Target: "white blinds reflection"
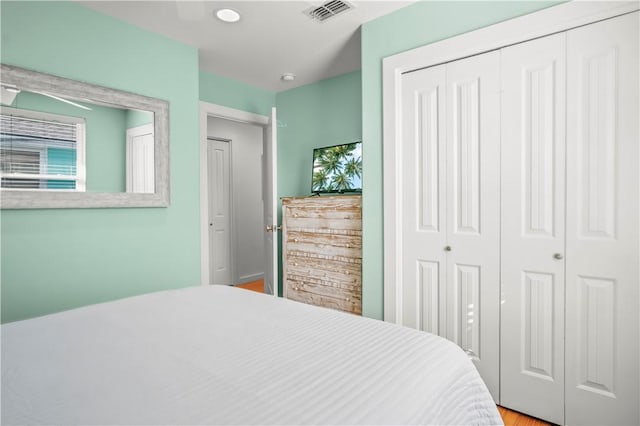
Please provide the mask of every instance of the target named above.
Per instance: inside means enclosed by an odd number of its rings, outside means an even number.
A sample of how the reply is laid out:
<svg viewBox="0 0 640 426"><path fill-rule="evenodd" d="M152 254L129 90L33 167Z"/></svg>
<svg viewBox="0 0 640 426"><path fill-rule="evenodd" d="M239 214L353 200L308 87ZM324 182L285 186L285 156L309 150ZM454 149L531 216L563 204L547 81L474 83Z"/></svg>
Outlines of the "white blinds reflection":
<svg viewBox="0 0 640 426"><path fill-rule="evenodd" d="M78 124L27 117L3 111L0 115L0 171L2 178L1 188L55 190L75 190L77 186L77 156Z"/></svg>

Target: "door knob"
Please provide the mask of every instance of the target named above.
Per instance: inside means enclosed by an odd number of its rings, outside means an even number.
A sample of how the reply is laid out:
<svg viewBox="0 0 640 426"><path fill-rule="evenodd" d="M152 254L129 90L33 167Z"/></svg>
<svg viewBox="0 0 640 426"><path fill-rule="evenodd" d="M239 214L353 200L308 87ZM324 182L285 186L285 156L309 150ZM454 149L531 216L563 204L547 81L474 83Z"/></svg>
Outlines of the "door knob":
<svg viewBox="0 0 640 426"><path fill-rule="evenodd" d="M450 252L452 250L451 246L445 246L444 249L445 251Z"/></svg>
<svg viewBox="0 0 640 426"><path fill-rule="evenodd" d="M563 255L559 253L555 253L553 256L553 258L557 260L561 260L563 259Z"/></svg>
<svg viewBox="0 0 640 426"><path fill-rule="evenodd" d="M275 232L281 230L281 226L271 225L267 225L265 229L266 229L266 232Z"/></svg>

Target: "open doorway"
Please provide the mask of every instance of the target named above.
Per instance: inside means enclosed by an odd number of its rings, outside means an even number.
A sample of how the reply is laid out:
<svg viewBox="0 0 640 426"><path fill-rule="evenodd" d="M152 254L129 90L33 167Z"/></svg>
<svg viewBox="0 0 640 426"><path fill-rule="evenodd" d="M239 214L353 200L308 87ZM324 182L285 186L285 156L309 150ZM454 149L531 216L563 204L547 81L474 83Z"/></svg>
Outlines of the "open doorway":
<svg viewBox="0 0 640 426"><path fill-rule="evenodd" d="M245 285L249 283L263 282L264 292L272 295L277 285L276 251L274 233L278 229L274 224L276 176L275 165L275 127L270 124L275 121L275 111L268 117L201 102L201 145L200 149L201 187L201 285Z"/></svg>
<svg viewBox="0 0 640 426"><path fill-rule="evenodd" d="M207 121L208 207L210 250L209 256L210 284L237 285L264 279L265 257L263 218L263 180L262 167L263 145L263 127L254 124L234 121L217 117L208 117Z"/></svg>

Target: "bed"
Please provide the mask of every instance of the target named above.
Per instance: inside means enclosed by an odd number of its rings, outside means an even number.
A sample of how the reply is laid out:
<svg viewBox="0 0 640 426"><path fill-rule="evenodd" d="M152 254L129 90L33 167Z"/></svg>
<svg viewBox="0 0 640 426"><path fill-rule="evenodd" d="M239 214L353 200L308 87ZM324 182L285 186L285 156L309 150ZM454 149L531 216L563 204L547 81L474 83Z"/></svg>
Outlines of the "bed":
<svg viewBox="0 0 640 426"><path fill-rule="evenodd" d="M440 337L391 324L231 287L209 286L157 292L2 325L2 424L114 425L121 424L172 425L218 424L232 425L409 424L503 424L495 405L469 358L455 345Z"/></svg>

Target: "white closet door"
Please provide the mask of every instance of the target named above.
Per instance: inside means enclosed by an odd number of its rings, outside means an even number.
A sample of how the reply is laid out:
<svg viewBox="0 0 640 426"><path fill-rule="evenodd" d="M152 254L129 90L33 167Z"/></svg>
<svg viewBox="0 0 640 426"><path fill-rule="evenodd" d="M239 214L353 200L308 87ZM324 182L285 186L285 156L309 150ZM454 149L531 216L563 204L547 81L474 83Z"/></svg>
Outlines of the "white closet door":
<svg viewBox="0 0 640 426"><path fill-rule="evenodd" d="M441 307L444 294L446 229L445 220L445 170L446 150L444 134L445 100L445 65L407 73L402 76L402 150L403 162L402 181L403 197L402 237L403 280L400 284L401 320L403 325L437 334L444 333L444 311Z"/></svg>
<svg viewBox="0 0 640 426"><path fill-rule="evenodd" d="M640 424L639 407L639 282L639 137L638 124L639 116L639 16L638 12L569 31L567 35L567 204L566 319L567 325L566 424Z"/></svg>
<svg viewBox="0 0 640 426"><path fill-rule="evenodd" d="M446 222L447 232L447 293L446 297L447 317L446 336L464 349L475 364L496 402L499 397L499 341L500 279L499 275L500 179L499 160L500 156L499 99L499 52L495 51L449 63L446 68L447 90L446 138L447 142L446 190L447 198Z"/></svg>
<svg viewBox="0 0 640 426"><path fill-rule="evenodd" d="M502 216L501 277L502 281L501 330L501 405L559 424L564 422L564 311L565 165L565 32L502 49L502 120Z"/></svg>

